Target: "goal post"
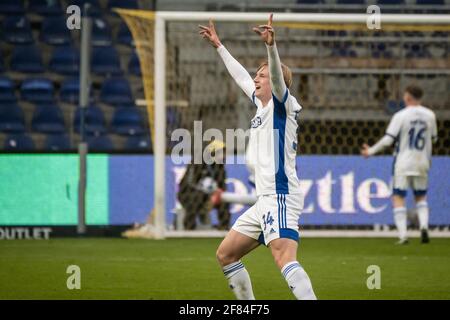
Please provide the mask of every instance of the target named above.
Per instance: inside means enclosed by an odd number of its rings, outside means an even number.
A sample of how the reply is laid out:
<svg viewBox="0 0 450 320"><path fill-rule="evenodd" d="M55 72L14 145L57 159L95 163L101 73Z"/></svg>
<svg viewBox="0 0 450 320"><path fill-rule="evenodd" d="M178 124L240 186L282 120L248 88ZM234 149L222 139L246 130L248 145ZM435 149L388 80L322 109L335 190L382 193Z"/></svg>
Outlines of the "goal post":
<svg viewBox="0 0 450 320"><path fill-rule="evenodd" d="M167 75L168 67L173 68L167 45L168 33L168 23L179 22L199 22L206 23L211 17L215 22L234 23L251 23L266 22L269 13L235 12L154 12L139 10L116 9L120 16L124 19L132 33L136 46L141 65L151 135L154 148L154 218L156 230L155 238L163 238L166 227L165 217L166 213L166 176L165 160L167 147L166 142L167 137L166 114L168 97L171 93L168 87ZM312 13L274 13L274 25L289 29L330 30L364 30L369 33L367 24L371 14ZM381 29L404 31L450 31L450 15L444 14L382 14L380 16ZM197 30L186 30L185 32L191 34Z"/></svg>

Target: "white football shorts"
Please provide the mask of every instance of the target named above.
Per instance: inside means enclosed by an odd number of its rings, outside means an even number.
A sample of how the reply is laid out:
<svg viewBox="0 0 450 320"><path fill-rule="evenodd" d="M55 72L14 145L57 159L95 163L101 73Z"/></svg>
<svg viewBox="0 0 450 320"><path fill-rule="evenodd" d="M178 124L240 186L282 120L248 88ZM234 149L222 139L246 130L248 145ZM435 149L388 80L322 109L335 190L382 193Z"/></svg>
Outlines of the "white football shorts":
<svg viewBox="0 0 450 320"><path fill-rule="evenodd" d="M304 203L304 198L302 194L277 194L273 195L263 195L259 196L257 202L237 219L232 228L236 231L255 239L261 243L267 245L274 239L283 238L288 238L297 241L299 240L298 226L298 222Z"/></svg>
<svg viewBox="0 0 450 320"><path fill-rule="evenodd" d="M422 195L426 195L427 191L428 183L428 176L393 176L393 194L405 197L408 189L412 189L414 194L414 195L418 196Z"/></svg>

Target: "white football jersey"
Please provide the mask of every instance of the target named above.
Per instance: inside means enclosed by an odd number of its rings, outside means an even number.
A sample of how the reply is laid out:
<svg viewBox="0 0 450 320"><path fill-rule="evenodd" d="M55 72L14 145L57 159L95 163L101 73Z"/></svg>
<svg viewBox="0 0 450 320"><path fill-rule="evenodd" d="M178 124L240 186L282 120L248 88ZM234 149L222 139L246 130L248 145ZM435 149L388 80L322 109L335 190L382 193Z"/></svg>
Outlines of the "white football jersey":
<svg viewBox="0 0 450 320"><path fill-rule="evenodd" d="M297 138L297 131L298 125L296 120L301 108L296 99L287 90L282 102L273 96L267 106L263 107L262 102L253 94L253 101L257 108L256 114L251 121L250 137L246 155L246 160L249 166L253 166L255 170L256 195L283 194L300 194L299 181L296 170Z"/></svg>
<svg viewBox="0 0 450 320"><path fill-rule="evenodd" d="M431 164L432 146L433 141L437 138L437 129L436 120L434 112L427 108L422 106L410 106L396 113L391 120L385 133L395 139L394 163L393 172L394 176L423 176L427 175Z"/></svg>

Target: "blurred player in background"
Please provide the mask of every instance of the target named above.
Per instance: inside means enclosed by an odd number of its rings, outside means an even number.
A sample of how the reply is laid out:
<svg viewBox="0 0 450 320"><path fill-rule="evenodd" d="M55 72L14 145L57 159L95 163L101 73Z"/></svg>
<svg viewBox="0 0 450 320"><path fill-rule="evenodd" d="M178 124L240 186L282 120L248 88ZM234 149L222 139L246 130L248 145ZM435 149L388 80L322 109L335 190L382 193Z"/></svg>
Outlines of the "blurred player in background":
<svg viewBox="0 0 450 320"><path fill-rule="evenodd" d="M255 169L255 175L257 202L242 215L238 219L217 250L217 258L233 292L238 299L254 299L250 277L240 259L262 243L269 247L276 263L293 293L297 299L316 299L309 277L297 260L298 235L298 221L303 205L303 196L300 191L295 165L297 136L297 116L301 109L295 98L291 96L288 89L292 81L292 72L280 62L274 38L274 30L272 26L272 15L270 15L268 23L253 29L267 45L268 62L261 64L253 80L248 73L231 55L221 43L211 19L208 26L200 26L200 34L216 49L230 74L239 86L252 101L256 107L256 114L252 121L248 155L252 156Z"/></svg>
<svg viewBox="0 0 450 320"><path fill-rule="evenodd" d="M209 213L213 208L217 209L218 225L215 227L220 230L229 230L230 217L229 204L224 202L219 201L213 196L217 189L221 191L226 190L226 175L224 162L225 150L225 145L222 141L214 140L206 147L211 157L209 163L204 162L200 164L189 164L183 177L180 183L179 190L177 196L185 212L184 219L184 228L187 230L193 230L197 228L197 217L203 228L207 227L211 228Z"/></svg>
<svg viewBox="0 0 450 320"><path fill-rule="evenodd" d="M437 139L437 126L434 112L420 104L423 93L421 88L412 85L406 88L403 97L406 107L394 115L387 129L384 137L372 147L364 144L361 151L362 155L367 158L381 151L395 142L393 170L393 193L392 197L394 220L399 233L399 244L407 244L407 212L405 201L407 190L412 188L414 195L421 233L422 243L429 243L428 229L429 211L426 197L428 181L428 173L431 163L432 145Z"/></svg>

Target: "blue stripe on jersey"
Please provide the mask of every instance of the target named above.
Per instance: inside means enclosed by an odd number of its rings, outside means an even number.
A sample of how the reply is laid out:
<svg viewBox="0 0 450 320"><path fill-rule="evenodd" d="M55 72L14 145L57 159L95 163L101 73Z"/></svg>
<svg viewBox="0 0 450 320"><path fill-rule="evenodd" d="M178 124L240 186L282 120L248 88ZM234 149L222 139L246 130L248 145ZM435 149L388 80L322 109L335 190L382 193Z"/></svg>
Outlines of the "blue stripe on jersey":
<svg viewBox="0 0 450 320"><path fill-rule="evenodd" d="M255 100L255 90L252 95L252 100L253 104L257 107Z"/></svg>
<svg viewBox="0 0 450 320"><path fill-rule="evenodd" d="M288 179L285 172L285 156L284 152L285 148L285 134L287 114L286 113L285 103L288 92L286 89L285 97L283 97L284 103L280 102L272 93L274 106L273 115L273 126L274 132L278 132L278 143L274 138L274 152L276 172L275 174L276 192L278 194L289 194ZM278 150L275 149L277 146L277 142L278 144Z"/></svg>
<svg viewBox="0 0 450 320"><path fill-rule="evenodd" d="M283 199L284 211L284 216L283 214L284 222L284 228L287 228L287 221L286 206L286 195L283 195Z"/></svg>

